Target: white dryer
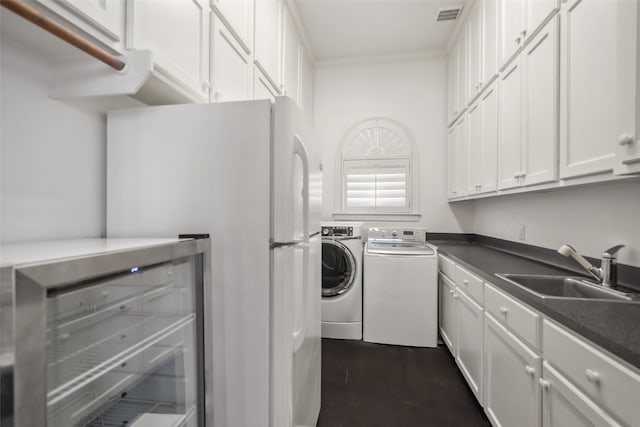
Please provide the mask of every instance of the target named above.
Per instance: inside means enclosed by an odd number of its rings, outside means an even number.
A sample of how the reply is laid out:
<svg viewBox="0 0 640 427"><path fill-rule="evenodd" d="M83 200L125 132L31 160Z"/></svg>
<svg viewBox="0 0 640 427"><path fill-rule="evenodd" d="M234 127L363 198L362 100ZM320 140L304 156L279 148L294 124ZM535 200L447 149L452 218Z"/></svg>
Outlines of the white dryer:
<svg viewBox="0 0 640 427"><path fill-rule="evenodd" d="M338 339L351 339L358 340L362 339L362 258L363 254L362 229L362 222L330 222L322 224L322 337Z"/></svg>

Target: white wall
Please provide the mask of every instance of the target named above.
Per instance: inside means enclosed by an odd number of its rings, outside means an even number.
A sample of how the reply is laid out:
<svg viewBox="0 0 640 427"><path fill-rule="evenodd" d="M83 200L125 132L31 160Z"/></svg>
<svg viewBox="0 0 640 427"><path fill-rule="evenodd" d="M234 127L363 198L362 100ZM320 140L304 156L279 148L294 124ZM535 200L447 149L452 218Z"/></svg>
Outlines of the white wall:
<svg viewBox="0 0 640 427"><path fill-rule="evenodd" d="M454 232L470 231L472 208L472 203L448 204L446 194L446 132L447 78L445 58L425 58L384 63L335 65L315 69L314 86L314 126L316 135L323 147L323 221L333 221L332 215L339 207L334 205L336 155L346 132L360 121L375 117L389 118L401 124L408 132L419 154L419 202L417 210L422 214L419 221L402 223L405 227L425 227L431 231ZM366 223L368 226L382 223Z"/></svg>
<svg viewBox="0 0 640 427"><path fill-rule="evenodd" d="M3 37L0 47L0 242L82 237L96 237L102 234L105 222L105 174L106 122L103 114L76 109L64 103L48 98L49 66L44 60Z"/></svg>
<svg viewBox="0 0 640 427"><path fill-rule="evenodd" d="M525 225L525 238L524 243L551 248L556 248L566 243L572 244L580 254L599 258L603 250L617 244L628 245L619 252L619 262L640 267L640 183L636 181L603 184L561 189L557 189L551 192L531 193L476 200L474 210L473 232L489 236L515 241L519 241L519 227Z"/></svg>

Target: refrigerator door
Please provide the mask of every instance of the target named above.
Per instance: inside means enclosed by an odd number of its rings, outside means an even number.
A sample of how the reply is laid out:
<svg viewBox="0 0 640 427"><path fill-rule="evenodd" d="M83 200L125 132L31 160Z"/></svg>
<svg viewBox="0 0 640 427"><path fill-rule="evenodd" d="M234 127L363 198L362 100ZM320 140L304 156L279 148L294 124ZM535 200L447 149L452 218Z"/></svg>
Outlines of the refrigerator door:
<svg viewBox="0 0 640 427"><path fill-rule="evenodd" d="M320 364L321 352L320 329L320 304L319 291L317 287L320 263L321 237L317 236L306 243L278 247L274 249L274 291L272 297L273 346L272 397L273 405L271 423L271 427L316 426L320 408Z"/></svg>

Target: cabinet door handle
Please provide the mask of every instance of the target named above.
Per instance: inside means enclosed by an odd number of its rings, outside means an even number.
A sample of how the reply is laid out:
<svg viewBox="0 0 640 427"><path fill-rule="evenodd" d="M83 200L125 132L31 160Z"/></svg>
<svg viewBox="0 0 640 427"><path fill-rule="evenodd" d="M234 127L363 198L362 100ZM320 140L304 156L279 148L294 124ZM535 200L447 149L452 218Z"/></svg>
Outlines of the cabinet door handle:
<svg viewBox="0 0 640 427"><path fill-rule="evenodd" d="M516 44L517 44L519 45L521 40L521 36L520 38L519 36L515 38L515 40Z"/></svg>
<svg viewBox="0 0 640 427"><path fill-rule="evenodd" d="M546 391L550 390L551 384L550 382L541 378L538 380L539 384L544 391Z"/></svg>
<svg viewBox="0 0 640 427"><path fill-rule="evenodd" d="M528 375L533 376L535 373L535 369L529 365L525 365L525 371Z"/></svg>
<svg viewBox="0 0 640 427"><path fill-rule="evenodd" d="M499 310L501 314L506 316L508 312L508 309L507 308L503 306L504 307L500 307Z"/></svg>
<svg viewBox="0 0 640 427"><path fill-rule="evenodd" d="M634 142L634 139L632 135L628 134L622 134L619 139L619 141L618 141L620 146L624 146L629 145Z"/></svg>
<svg viewBox="0 0 640 427"><path fill-rule="evenodd" d="M523 29L520 34L521 34L521 38L524 39L527 33L527 30L525 29Z"/></svg>
<svg viewBox="0 0 640 427"><path fill-rule="evenodd" d="M586 369L585 371L585 375L588 381L596 385L600 383L601 377L599 373L591 369Z"/></svg>

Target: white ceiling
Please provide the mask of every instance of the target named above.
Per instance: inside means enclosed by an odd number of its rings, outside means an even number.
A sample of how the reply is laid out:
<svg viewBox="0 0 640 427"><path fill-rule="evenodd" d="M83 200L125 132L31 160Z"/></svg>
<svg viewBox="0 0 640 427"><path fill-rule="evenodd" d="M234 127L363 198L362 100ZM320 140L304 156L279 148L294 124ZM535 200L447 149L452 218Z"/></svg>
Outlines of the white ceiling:
<svg viewBox="0 0 640 427"><path fill-rule="evenodd" d="M301 20L318 61L335 60L353 58L403 55L423 52L444 50L457 21L435 22L438 8L449 8L464 4L463 0L295 0Z"/></svg>

